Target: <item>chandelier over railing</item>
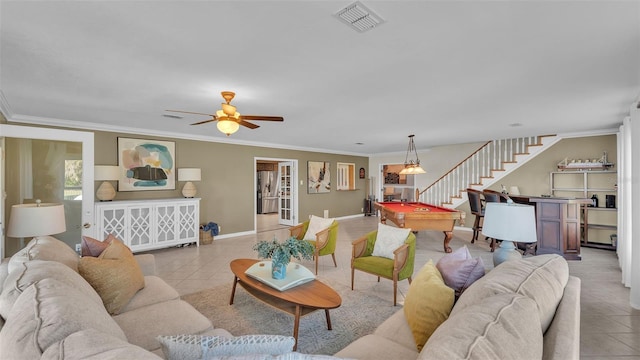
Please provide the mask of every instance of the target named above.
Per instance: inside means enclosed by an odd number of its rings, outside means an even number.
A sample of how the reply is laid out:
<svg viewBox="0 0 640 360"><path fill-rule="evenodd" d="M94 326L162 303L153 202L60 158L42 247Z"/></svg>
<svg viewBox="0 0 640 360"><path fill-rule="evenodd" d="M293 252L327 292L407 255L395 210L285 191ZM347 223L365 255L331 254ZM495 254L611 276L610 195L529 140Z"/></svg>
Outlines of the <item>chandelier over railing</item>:
<svg viewBox="0 0 640 360"><path fill-rule="evenodd" d="M400 174L405 175L423 174L427 172L420 166L420 161L418 157L417 150L414 143L414 134L408 136L409 138L409 143L403 169L400 172ZM413 152L415 156L415 160L412 158L410 158L411 152Z"/></svg>

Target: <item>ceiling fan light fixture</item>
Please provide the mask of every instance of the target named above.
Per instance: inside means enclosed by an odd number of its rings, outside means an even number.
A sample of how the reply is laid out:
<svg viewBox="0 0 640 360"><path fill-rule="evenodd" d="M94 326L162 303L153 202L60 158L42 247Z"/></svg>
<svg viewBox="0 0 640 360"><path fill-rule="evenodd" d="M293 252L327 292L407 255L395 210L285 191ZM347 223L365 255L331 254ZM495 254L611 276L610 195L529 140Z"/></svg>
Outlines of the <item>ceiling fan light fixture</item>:
<svg viewBox="0 0 640 360"><path fill-rule="evenodd" d="M220 131L228 136L238 131L240 124L232 118L225 116L223 116L218 118L217 125L218 130Z"/></svg>
<svg viewBox="0 0 640 360"><path fill-rule="evenodd" d="M404 168L401 170L399 174L404 175L408 175L423 174L427 172L420 166L420 161L418 157L417 150L414 143L413 139L414 135L413 134L408 136L409 138L409 144L408 146L404 164ZM412 151L415 156L415 160L410 157Z"/></svg>
<svg viewBox="0 0 640 360"><path fill-rule="evenodd" d="M221 103L222 111L222 112L228 116L234 116L236 113L236 107L232 105L224 103Z"/></svg>

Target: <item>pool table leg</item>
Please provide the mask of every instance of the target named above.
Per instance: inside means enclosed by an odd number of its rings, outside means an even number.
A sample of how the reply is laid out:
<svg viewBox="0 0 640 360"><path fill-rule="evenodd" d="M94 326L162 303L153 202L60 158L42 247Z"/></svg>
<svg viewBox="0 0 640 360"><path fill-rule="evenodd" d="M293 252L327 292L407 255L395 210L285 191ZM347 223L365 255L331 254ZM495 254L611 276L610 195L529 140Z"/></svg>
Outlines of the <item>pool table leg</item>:
<svg viewBox="0 0 640 360"><path fill-rule="evenodd" d="M453 234L452 231L443 231L444 235L445 233L444 243L444 249L445 253L450 253L452 252L452 248L449 245L450 242Z"/></svg>

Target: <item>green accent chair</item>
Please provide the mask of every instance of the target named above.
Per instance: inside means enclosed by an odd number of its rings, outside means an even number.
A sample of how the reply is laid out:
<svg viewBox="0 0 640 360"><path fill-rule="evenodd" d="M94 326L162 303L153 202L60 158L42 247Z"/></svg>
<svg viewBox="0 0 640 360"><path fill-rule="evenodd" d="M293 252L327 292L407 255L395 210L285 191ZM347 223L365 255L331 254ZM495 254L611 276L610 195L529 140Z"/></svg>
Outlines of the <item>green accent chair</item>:
<svg viewBox="0 0 640 360"><path fill-rule="evenodd" d="M410 232L404 244L394 251L394 259L385 258L372 255L377 235L377 229L367 234L352 242L351 279L351 288L354 289L354 279L355 269L378 276L378 283L381 277L392 280L394 289L394 307L397 303L397 282L406 279L411 283L414 269L416 238L414 234Z"/></svg>
<svg viewBox="0 0 640 360"><path fill-rule="evenodd" d="M315 272L316 276L318 273L319 256L331 255L336 268L337 264L335 256L335 252L338 230L338 222L333 220L333 223L327 228L315 234L317 240L305 240L314 246ZM294 237L301 241L305 237L310 221L306 221L290 228L290 236Z"/></svg>

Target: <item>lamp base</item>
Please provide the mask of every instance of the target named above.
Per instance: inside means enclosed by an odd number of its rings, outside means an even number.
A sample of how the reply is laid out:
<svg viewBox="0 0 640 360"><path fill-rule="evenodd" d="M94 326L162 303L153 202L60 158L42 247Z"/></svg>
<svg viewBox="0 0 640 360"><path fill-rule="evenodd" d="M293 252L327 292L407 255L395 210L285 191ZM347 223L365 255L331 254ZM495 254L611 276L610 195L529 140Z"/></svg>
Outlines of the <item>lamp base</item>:
<svg viewBox="0 0 640 360"><path fill-rule="evenodd" d="M182 193L185 198L192 198L196 195L197 191L196 186L190 181L186 183L185 184L182 190Z"/></svg>
<svg viewBox="0 0 640 360"><path fill-rule="evenodd" d="M96 197L101 201L110 201L114 199L116 194L115 188L113 186L110 182L104 181L104 183L103 181L97 190L96 195Z"/></svg>
<svg viewBox="0 0 640 360"><path fill-rule="evenodd" d="M507 241L503 240L500 245L495 251L493 257L494 266L497 266L503 262L508 260L512 260L521 259L522 255L517 251L515 246L512 241Z"/></svg>

